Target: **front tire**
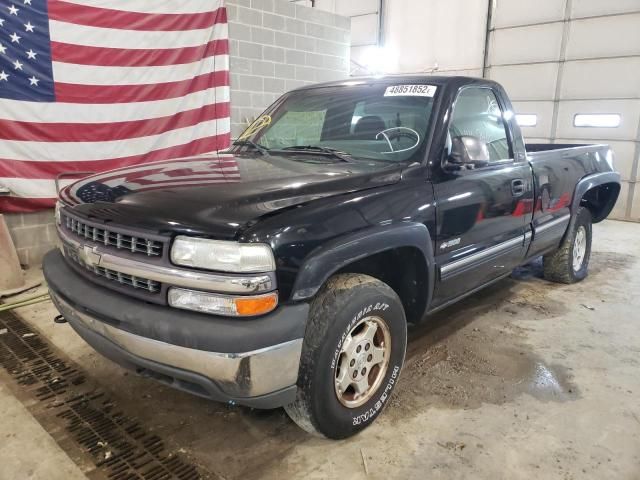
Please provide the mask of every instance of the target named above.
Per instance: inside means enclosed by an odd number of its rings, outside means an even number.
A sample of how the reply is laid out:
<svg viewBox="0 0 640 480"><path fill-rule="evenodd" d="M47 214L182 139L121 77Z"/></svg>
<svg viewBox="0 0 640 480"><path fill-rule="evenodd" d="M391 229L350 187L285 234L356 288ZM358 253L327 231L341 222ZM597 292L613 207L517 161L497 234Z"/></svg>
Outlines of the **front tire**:
<svg viewBox="0 0 640 480"><path fill-rule="evenodd" d="M329 279L312 303L302 351L298 383L298 393L295 402L284 408L295 423L308 432L334 439L348 438L369 426L388 404L390 395L398 380L405 356L407 337L407 326L403 306L398 296L388 285L368 275L356 274L340 274Z"/></svg>
<svg viewBox="0 0 640 480"><path fill-rule="evenodd" d="M543 258L544 278L551 281L569 284L583 280L588 274L588 268L591 251L592 235L592 217L590 212L587 208L579 207L575 217L575 221L571 224L559 249Z"/></svg>

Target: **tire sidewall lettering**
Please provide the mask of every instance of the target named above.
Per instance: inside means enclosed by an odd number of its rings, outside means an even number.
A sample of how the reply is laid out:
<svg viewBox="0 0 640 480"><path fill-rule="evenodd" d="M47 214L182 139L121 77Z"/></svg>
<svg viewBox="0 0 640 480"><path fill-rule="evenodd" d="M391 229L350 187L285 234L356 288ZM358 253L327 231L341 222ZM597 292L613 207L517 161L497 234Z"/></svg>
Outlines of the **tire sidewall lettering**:
<svg viewBox="0 0 640 480"><path fill-rule="evenodd" d="M400 365L395 365L387 383L382 393L376 403L365 412L356 416L352 417L352 425L356 426L374 419L384 406L398 378L401 367Z"/></svg>
<svg viewBox="0 0 640 480"><path fill-rule="evenodd" d="M406 346L407 325L402 302L389 286L372 277L353 274L342 274L333 283L327 286L327 296L320 297L313 303L303 349L299 389L300 409L294 411L294 418L305 414L304 428L308 427L307 419L312 425L313 429L330 438L346 438L371 425L389 403L389 399L396 384L404 361ZM336 385L336 373L339 367L340 353L352 330L367 317L378 317L387 325L391 334L389 354L387 368L383 377L377 379L377 388L363 404L352 409L342 404ZM358 278L359 282L348 282L352 278Z"/></svg>
<svg viewBox="0 0 640 480"><path fill-rule="evenodd" d="M363 412L351 417L353 427L367 423L372 422L383 409L398 379L402 364L403 363L390 365L391 372L385 386L377 392L378 397L373 406L369 407ZM368 315L375 313L379 314L388 310L390 306L387 302L380 301L370 303L358 310L353 316L343 331L340 337L336 348L332 356L331 365L331 371L335 372L341 349L349 333L355 326L360 321ZM384 319L381 314L380 317Z"/></svg>

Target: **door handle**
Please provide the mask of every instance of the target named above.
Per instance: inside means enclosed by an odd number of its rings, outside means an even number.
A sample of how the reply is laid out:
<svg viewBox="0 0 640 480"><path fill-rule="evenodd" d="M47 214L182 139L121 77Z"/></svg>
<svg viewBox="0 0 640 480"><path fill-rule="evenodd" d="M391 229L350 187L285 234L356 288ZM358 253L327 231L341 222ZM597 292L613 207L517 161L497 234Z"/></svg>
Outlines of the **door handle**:
<svg viewBox="0 0 640 480"><path fill-rule="evenodd" d="M511 183L511 187L512 195L515 197L522 196L525 192L525 183L523 179L514 179Z"/></svg>

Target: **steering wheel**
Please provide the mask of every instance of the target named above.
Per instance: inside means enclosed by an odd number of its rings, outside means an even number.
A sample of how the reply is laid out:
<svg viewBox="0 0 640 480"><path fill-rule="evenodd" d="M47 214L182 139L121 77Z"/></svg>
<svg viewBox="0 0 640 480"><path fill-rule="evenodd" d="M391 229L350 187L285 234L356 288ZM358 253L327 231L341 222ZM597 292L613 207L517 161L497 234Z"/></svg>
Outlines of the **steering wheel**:
<svg viewBox="0 0 640 480"><path fill-rule="evenodd" d="M381 152L385 154L402 152L410 150L416 147L420 141L420 136L418 132L408 127L393 127L381 131L376 134L375 139L378 140L382 136L386 141L391 152ZM391 140L403 137L413 139L415 139L415 143L409 147L404 149L394 150Z"/></svg>

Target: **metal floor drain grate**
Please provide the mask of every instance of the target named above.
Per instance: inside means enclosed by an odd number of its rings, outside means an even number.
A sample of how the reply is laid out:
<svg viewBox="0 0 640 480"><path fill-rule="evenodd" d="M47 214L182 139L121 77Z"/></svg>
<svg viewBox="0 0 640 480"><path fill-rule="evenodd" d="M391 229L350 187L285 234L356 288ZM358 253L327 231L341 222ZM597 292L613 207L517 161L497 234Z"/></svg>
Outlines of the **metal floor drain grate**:
<svg viewBox="0 0 640 480"><path fill-rule="evenodd" d="M174 453L168 452L162 439L151 433L135 419L127 417L107 395L86 379L85 375L70 362L62 359L52 350L51 346L18 317L10 312L0 313L0 364L15 380L25 394L37 402L28 402L41 406L40 411L46 415L48 424L53 420L54 428L47 429L62 447L61 429L66 432L65 436L72 438L76 448L89 457L96 468L91 477L119 480L158 480L173 479L188 480L206 478L197 467Z"/></svg>

